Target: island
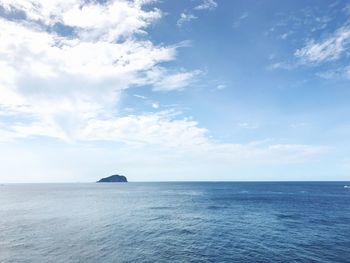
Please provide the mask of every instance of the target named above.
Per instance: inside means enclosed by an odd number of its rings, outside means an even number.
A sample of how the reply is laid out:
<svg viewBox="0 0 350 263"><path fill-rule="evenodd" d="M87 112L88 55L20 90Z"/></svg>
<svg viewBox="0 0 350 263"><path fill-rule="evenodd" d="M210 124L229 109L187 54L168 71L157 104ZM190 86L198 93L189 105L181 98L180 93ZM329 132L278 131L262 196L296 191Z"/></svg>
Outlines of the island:
<svg viewBox="0 0 350 263"><path fill-rule="evenodd" d="M105 178L103 178L96 182L99 183L114 183L119 182L117 183L123 182L121 183L128 182L126 177L122 175L113 175Z"/></svg>

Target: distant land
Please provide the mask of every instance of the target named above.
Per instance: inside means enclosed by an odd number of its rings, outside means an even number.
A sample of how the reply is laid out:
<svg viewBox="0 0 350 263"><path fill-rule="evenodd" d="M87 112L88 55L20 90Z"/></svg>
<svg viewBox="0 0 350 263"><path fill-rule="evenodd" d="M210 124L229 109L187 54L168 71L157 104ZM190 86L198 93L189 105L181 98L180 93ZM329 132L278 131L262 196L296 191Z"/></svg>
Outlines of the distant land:
<svg viewBox="0 0 350 263"><path fill-rule="evenodd" d="M98 183L107 183L124 182L128 182L126 177L122 175L114 175L104 178L103 178L96 182Z"/></svg>

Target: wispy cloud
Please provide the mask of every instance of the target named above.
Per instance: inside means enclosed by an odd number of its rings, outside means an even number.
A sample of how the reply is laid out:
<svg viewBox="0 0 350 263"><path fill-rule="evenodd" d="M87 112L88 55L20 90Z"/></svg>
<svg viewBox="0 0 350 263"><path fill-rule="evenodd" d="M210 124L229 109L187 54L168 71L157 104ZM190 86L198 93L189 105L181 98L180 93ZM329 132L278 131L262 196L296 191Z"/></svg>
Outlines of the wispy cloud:
<svg viewBox="0 0 350 263"><path fill-rule="evenodd" d="M154 82L154 90L159 91L164 91L181 90L188 86L195 81L195 78L202 73L199 69L194 71L188 72L182 72L171 74L166 75L165 77L161 77L159 80Z"/></svg>
<svg viewBox="0 0 350 263"><path fill-rule="evenodd" d="M295 51L294 55L305 63L319 63L338 59L349 49L350 45L350 26L345 26L340 28L330 36L323 40L318 42L314 40L310 40L305 46Z"/></svg>
<svg viewBox="0 0 350 263"><path fill-rule="evenodd" d="M258 127L258 125L246 122L241 122L236 125L240 128L247 129L257 129Z"/></svg>
<svg viewBox="0 0 350 263"><path fill-rule="evenodd" d="M289 31L284 33L279 36L282 40L285 40L293 34L293 31Z"/></svg>
<svg viewBox="0 0 350 263"><path fill-rule="evenodd" d="M289 70L293 69L297 67L297 63L291 62L285 62L281 61L283 62L276 62L271 64L267 66L267 70L271 70L282 69Z"/></svg>
<svg viewBox="0 0 350 263"><path fill-rule="evenodd" d="M180 18L178 19L177 24L178 27L182 27L183 25L184 24L193 20L197 19L197 17L196 16L192 14L187 12L184 12L180 14Z"/></svg>
<svg viewBox="0 0 350 263"><path fill-rule="evenodd" d="M134 97L139 98L144 100L149 99L145 96L137 94L133 94Z"/></svg>
<svg viewBox="0 0 350 263"><path fill-rule="evenodd" d="M227 86L223 84L220 84L216 86L217 91L218 90L221 90L226 89Z"/></svg>
<svg viewBox="0 0 350 263"><path fill-rule="evenodd" d="M190 22L190 21L198 19L198 17L191 12L191 11L208 10L210 11L215 9L218 5L214 0L202 0L202 3L196 6L190 11L189 11L186 9L180 14L180 17L177 22L177 26L180 27L181 27L186 23Z"/></svg>
<svg viewBox="0 0 350 263"><path fill-rule="evenodd" d="M327 153L329 148L321 146L294 144L284 144L262 143L258 144L255 142L244 144L221 143L213 141L210 137L209 131L205 128L201 128L197 122L189 118L179 119L175 119L179 112L169 111L156 112L137 116L131 115L116 119L100 120L93 120L80 136L80 138L98 140L117 141L125 143L131 146L140 147L147 145L160 146L164 148L169 148L176 152L185 150L187 155L194 156L202 160L208 158L207 153L211 153L210 155L212 159L230 163L234 162L265 163L281 164L286 163L296 163L305 161Z"/></svg>
<svg viewBox="0 0 350 263"><path fill-rule="evenodd" d="M195 7L194 9L199 10L212 10L216 8L217 8L218 4L213 0L202 0L202 3Z"/></svg>
<svg viewBox="0 0 350 263"><path fill-rule="evenodd" d="M333 79L350 79L350 66L343 66L345 67L340 67L325 71L317 73L317 76L321 77L321 78L330 80Z"/></svg>
<svg viewBox="0 0 350 263"><path fill-rule="evenodd" d="M159 103L154 102L153 104L152 102L152 108L156 109L160 108L160 107Z"/></svg>
<svg viewBox="0 0 350 263"><path fill-rule="evenodd" d="M233 28L238 28L244 20L245 20L249 17L249 13L247 12L245 12L235 20L232 25Z"/></svg>

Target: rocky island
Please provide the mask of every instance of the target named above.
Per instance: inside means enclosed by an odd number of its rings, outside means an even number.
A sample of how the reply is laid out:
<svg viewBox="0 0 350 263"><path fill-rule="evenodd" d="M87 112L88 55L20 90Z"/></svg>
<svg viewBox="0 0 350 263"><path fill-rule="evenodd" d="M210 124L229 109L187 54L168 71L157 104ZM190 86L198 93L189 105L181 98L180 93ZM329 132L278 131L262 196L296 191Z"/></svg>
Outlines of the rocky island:
<svg viewBox="0 0 350 263"><path fill-rule="evenodd" d="M114 175L104 178L103 178L96 182L98 183L107 183L124 182L128 182L126 177L122 175Z"/></svg>

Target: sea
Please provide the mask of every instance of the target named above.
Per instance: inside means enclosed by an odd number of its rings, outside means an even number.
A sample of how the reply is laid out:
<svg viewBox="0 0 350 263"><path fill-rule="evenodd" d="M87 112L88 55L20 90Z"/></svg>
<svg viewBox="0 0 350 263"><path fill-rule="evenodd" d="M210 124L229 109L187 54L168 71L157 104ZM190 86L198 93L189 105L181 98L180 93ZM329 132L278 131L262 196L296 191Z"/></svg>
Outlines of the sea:
<svg viewBox="0 0 350 263"><path fill-rule="evenodd" d="M142 183L132 182L128 183L23 184L8 184L0 185L0 262L63 262L250 262L350 262L350 188L345 188L346 182L174 182Z"/></svg>

